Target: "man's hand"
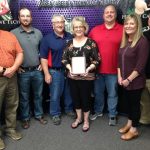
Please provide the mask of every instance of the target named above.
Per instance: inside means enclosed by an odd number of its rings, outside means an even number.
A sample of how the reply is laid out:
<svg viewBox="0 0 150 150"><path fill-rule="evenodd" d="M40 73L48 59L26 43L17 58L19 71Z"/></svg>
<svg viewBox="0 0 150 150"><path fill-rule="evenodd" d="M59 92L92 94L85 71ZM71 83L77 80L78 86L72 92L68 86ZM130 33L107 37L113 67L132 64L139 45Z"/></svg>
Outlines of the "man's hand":
<svg viewBox="0 0 150 150"><path fill-rule="evenodd" d="M43 66L39 65L37 70L42 71L42 67Z"/></svg>
<svg viewBox="0 0 150 150"><path fill-rule="evenodd" d="M0 66L0 73L4 72L3 71L3 67Z"/></svg>
<svg viewBox="0 0 150 150"><path fill-rule="evenodd" d="M118 77L118 84L122 86L122 81L123 81L122 77Z"/></svg>
<svg viewBox="0 0 150 150"><path fill-rule="evenodd" d="M6 78L10 78L15 74L16 70L12 67L8 67L10 68L6 68L5 73L4 71L3 76L8 77Z"/></svg>
<svg viewBox="0 0 150 150"><path fill-rule="evenodd" d="M45 81L48 85L49 84L52 82L52 76L50 74L46 74L45 77Z"/></svg>
<svg viewBox="0 0 150 150"><path fill-rule="evenodd" d="M18 73L21 73L26 71L20 67L18 70Z"/></svg>

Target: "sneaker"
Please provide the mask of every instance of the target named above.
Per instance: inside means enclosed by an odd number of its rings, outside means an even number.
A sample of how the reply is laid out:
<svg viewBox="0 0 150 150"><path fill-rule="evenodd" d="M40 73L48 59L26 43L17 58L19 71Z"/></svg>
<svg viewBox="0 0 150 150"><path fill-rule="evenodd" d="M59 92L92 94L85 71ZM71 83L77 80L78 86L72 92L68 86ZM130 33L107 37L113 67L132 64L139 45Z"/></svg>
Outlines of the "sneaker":
<svg viewBox="0 0 150 150"><path fill-rule="evenodd" d="M109 125L111 126L115 126L117 123L116 117L111 117L109 120Z"/></svg>
<svg viewBox="0 0 150 150"><path fill-rule="evenodd" d="M14 140L20 140L22 137L21 133L20 133L15 130L9 130L11 131L6 131L6 135L13 139Z"/></svg>
<svg viewBox="0 0 150 150"><path fill-rule="evenodd" d="M94 120L98 117L100 117L104 115L101 113L95 113L94 115L90 115L90 120L94 121L92 120Z"/></svg>
<svg viewBox="0 0 150 150"><path fill-rule="evenodd" d="M5 146L4 142L0 137L0 150L6 149L5 148Z"/></svg>
<svg viewBox="0 0 150 150"><path fill-rule="evenodd" d="M66 115L71 118L74 119L76 118L76 114L73 112L66 112Z"/></svg>
<svg viewBox="0 0 150 150"><path fill-rule="evenodd" d="M60 117L58 116L53 116L52 119L54 125L60 125L61 121Z"/></svg>

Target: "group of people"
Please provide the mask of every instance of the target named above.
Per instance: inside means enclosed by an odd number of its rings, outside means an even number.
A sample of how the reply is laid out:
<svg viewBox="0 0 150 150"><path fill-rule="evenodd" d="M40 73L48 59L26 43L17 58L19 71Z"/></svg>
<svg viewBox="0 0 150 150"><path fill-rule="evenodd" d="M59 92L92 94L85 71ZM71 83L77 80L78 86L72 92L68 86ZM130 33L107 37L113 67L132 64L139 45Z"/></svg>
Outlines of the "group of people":
<svg viewBox="0 0 150 150"><path fill-rule="evenodd" d="M104 9L103 20L104 18L104 23L93 28L87 37L89 27L84 17L80 16L74 17L72 21L72 34L65 31L65 19L63 15L54 15L52 18L53 31L49 34L43 37L41 31L31 26L32 18L32 12L27 8L21 8L18 15L20 23L19 27L11 31L11 33L0 30L0 111L4 102L5 116L5 121L6 125L4 131L8 136L15 140L21 139L22 135L16 131L16 112L19 104L22 126L25 130L30 127L30 106L31 94L34 105L34 115L36 120L45 125L47 122L43 115L42 98L43 85L44 81L49 85L49 92L50 98L49 113L55 126L61 124L61 108L60 104L61 98L63 95L65 113L75 119L71 125L73 129L77 128L83 122L82 131L87 132L90 128L89 119L94 120L98 117L103 115L103 112L105 100L105 89L107 92L107 100L109 116L109 125L112 126L116 125L117 121L117 112L118 96L117 92L118 84L123 87L123 94L128 106L128 119L127 124L118 131L122 134L121 139L128 140L135 138L139 135L137 128L140 117L140 102L142 91L145 86L146 79L145 76L145 66L148 58L149 48L149 42L142 34L142 27L140 17L135 14L128 15L125 20L123 26L117 23L116 19L117 15L117 11L115 5L109 4ZM84 72L76 74L73 70L73 58L79 57L85 60L85 68ZM91 103L91 93L95 95L94 108L95 114L90 115ZM4 149L5 145L1 137L2 133L0 135L0 149ZM76 63L80 66L80 61ZM76 116L74 110L75 108Z"/></svg>

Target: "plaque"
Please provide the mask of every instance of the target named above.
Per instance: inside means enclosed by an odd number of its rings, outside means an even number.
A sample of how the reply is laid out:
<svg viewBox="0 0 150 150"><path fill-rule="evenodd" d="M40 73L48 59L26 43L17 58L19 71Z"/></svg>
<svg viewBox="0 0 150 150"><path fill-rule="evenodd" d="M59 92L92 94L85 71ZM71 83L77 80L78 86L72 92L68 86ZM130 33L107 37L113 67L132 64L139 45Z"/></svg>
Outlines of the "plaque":
<svg viewBox="0 0 150 150"><path fill-rule="evenodd" d="M71 61L72 65L72 73L75 74L84 74L86 70L86 62L85 57L81 56L83 57L72 57L72 63Z"/></svg>

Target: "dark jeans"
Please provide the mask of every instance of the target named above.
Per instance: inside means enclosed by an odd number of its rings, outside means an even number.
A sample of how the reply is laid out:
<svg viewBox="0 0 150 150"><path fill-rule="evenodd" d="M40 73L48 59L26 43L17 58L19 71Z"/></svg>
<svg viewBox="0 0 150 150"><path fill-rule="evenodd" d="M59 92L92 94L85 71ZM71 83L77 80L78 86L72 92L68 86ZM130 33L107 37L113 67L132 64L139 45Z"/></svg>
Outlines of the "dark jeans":
<svg viewBox="0 0 150 150"><path fill-rule="evenodd" d="M124 89L123 91L124 97L124 99L127 103L127 109L128 117L131 121L132 119L132 125L133 127L137 127L139 122L141 112L140 111L140 103L142 91L143 89L132 90L128 90Z"/></svg>
<svg viewBox="0 0 150 150"><path fill-rule="evenodd" d="M73 103L70 91L69 79L67 78L65 78L65 81L63 95L64 105L64 109L66 113L69 112L73 112Z"/></svg>
<svg viewBox="0 0 150 150"><path fill-rule="evenodd" d="M94 82L94 97L95 95L94 109L95 113L103 113L104 106L105 102L105 87L106 89L108 94L107 99L108 109L109 113L109 117L114 117L116 116L118 112L117 113L118 96L117 89L118 91L117 76L118 75L108 74L97 74L97 77L95 81Z"/></svg>
<svg viewBox="0 0 150 150"><path fill-rule="evenodd" d="M82 80L75 80L69 79L71 94L72 98L74 103L75 109L82 109L84 113L85 112L88 112L90 110L91 106L90 107L91 102L90 102L92 87L92 81Z"/></svg>
<svg viewBox="0 0 150 150"><path fill-rule="evenodd" d="M49 114L52 116L57 116L61 115L61 111L60 102L64 87L64 81L65 83L64 75L64 71L62 70L60 71L52 69L49 69L49 71L52 77L52 81L49 85L50 95L50 105Z"/></svg>
<svg viewBox="0 0 150 150"><path fill-rule="evenodd" d="M41 71L35 70L33 71L29 71L23 72L18 74L19 86L20 105L21 119L24 120L29 120L30 116L30 102L31 98L30 95L30 89L33 95L34 109L34 114L37 119L43 115L42 101L43 81L43 75Z"/></svg>

